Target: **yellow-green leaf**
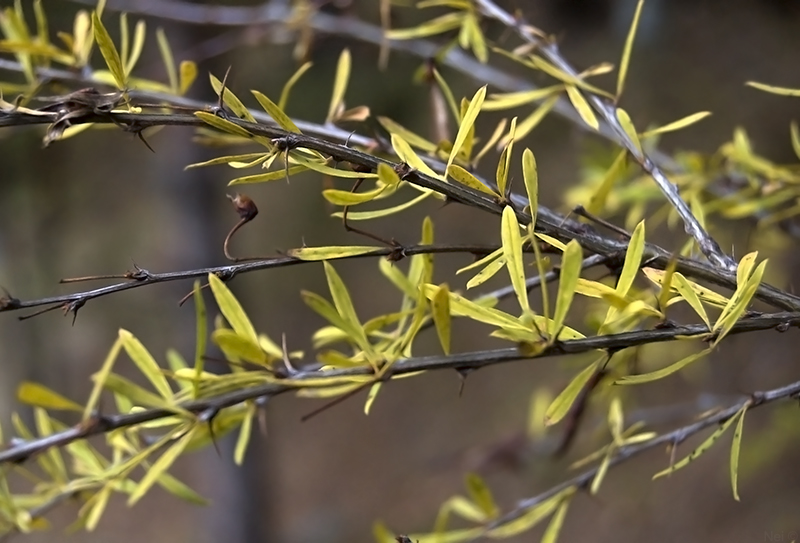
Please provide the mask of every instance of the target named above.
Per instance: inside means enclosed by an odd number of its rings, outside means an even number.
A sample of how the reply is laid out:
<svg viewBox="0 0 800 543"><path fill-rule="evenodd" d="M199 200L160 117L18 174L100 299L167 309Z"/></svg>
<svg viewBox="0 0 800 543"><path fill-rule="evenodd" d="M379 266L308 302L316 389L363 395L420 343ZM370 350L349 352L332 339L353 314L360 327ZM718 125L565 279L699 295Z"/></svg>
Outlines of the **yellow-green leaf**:
<svg viewBox="0 0 800 543"><path fill-rule="evenodd" d="M792 146L796 155L800 160L800 130L797 123L793 121L790 126L790 131Z"/></svg>
<svg viewBox="0 0 800 543"><path fill-rule="evenodd" d="M521 310L527 314L530 310L530 306L525 281L524 264L522 256L522 242L519 224L512 206L506 206L503 211L502 218L502 238L503 250L512 285L516 293Z"/></svg>
<svg viewBox="0 0 800 543"><path fill-rule="evenodd" d="M712 447L718 438L722 436L733 423L742 415L743 411L740 410L721 425L688 455L670 467L655 474L652 479L656 479L668 475L684 467L696 459Z"/></svg>
<svg viewBox="0 0 800 543"><path fill-rule="evenodd" d="M292 89L306 71L311 68L312 64L311 62L306 62L298 68L292 76L288 79L283 88L281 94L278 105L278 109L285 110Z"/></svg>
<svg viewBox="0 0 800 543"><path fill-rule="evenodd" d="M567 314L572 302L582 267L582 262L583 258L581 245L575 240L571 240L567 245L562 258L560 277L555 309L550 332L554 341L564 323Z"/></svg>
<svg viewBox="0 0 800 543"><path fill-rule="evenodd" d="M478 273L469 280L466 285L468 290L479 286L487 281L494 276L498 272L506 266L506 258L501 256L490 262Z"/></svg>
<svg viewBox="0 0 800 543"><path fill-rule="evenodd" d="M642 149L640 141L635 128L627 112L620 108L616 108L616 116L619 123L628 137L640 154L642 153Z"/></svg>
<svg viewBox="0 0 800 543"><path fill-rule="evenodd" d="M257 364L266 364L268 361L268 357L259 344L233 330L223 328L215 330L212 334L212 340L227 354L235 356L238 359Z"/></svg>
<svg viewBox="0 0 800 543"><path fill-rule="evenodd" d="M521 106L539 100L546 98L552 94L563 89L563 85L560 84L532 90L500 94L491 94L484 103L482 107L482 111L489 111L509 109Z"/></svg>
<svg viewBox="0 0 800 543"><path fill-rule="evenodd" d="M620 64L618 75L616 97L617 101L621 97L623 92L628 68L634 40L636 33L644 1L645 0L639 0L635 12L633 20L626 39Z"/></svg>
<svg viewBox="0 0 800 543"><path fill-rule="evenodd" d="M209 284L218 306L223 316L236 333L249 340L254 344L258 344L258 338L255 330L251 322L244 311L241 305L221 279L214 274L209 274L208 278Z"/></svg>
<svg viewBox="0 0 800 543"><path fill-rule="evenodd" d="M338 108L343 104L344 95L346 91L350 76L351 64L351 57L349 49L344 49L340 55L338 62L331 100L326 120L328 122L332 122L336 113Z"/></svg>
<svg viewBox="0 0 800 543"><path fill-rule="evenodd" d="M370 388L365 404L364 411L365 415L369 415L372 406L382 386L383 382L375 382Z"/></svg>
<svg viewBox="0 0 800 543"><path fill-rule="evenodd" d="M485 98L487 86L483 85L475 94L470 102L468 107L460 122L458 131L448 158L446 170L453 163L458 153L463 146L471 130L480 111L482 105Z"/></svg>
<svg viewBox="0 0 800 543"><path fill-rule="evenodd" d="M435 152L437 148L436 144L422 137L389 118L381 116L377 117L377 119L382 126L391 134L396 134L412 146L420 149L426 152L431 153Z"/></svg>
<svg viewBox="0 0 800 543"><path fill-rule="evenodd" d="M706 311L699 297L692 287L687 279L683 275L676 271L673 275L674 285L678 292L684 299L700 317L710 330L710 322Z"/></svg>
<svg viewBox="0 0 800 543"><path fill-rule="evenodd" d="M93 11L92 16L93 31L95 40L106 63L119 89L125 89L127 84L124 68L119 54L108 32L102 23L97 13Z"/></svg>
<svg viewBox="0 0 800 543"><path fill-rule="evenodd" d="M207 343L208 326L207 321L207 313L199 279L194 282L193 298L195 306L196 320L196 347L194 365L195 382L193 384L193 393L195 400L199 395L199 381L204 372L204 366Z"/></svg>
<svg viewBox="0 0 800 543"><path fill-rule="evenodd" d="M330 246L328 247L307 247L292 249L288 251L288 255L302 260L313 261L340 259L366 254L376 251L381 250L381 247L369 246Z"/></svg>
<svg viewBox="0 0 800 543"><path fill-rule="evenodd" d="M154 462L131 494L128 501L129 506L133 505L139 501L165 471L169 469L185 449L192 437L193 431L188 430Z"/></svg>
<svg viewBox="0 0 800 543"><path fill-rule="evenodd" d="M434 192L426 192L402 204L388 208L373 211L357 212L349 212L347 216L349 220L355 221L362 220L367 220L384 217L398 213L414 206L430 196ZM343 215L343 212L337 212L331 215L340 219Z"/></svg>
<svg viewBox="0 0 800 543"><path fill-rule="evenodd" d="M640 135L641 138L645 138L664 133L675 131L691 125L711 115L711 112L707 111L704 111L695 113L663 126L655 129L646 131Z"/></svg>
<svg viewBox="0 0 800 543"><path fill-rule="evenodd" d="M22 403L43 408L50 410L62 410L82 412L84 408L75 402L40 384L28 381L24 381L17 389L17 400Z"/></svg>
<svg viewBox="0 0 800 543"><path fill-rule="evenodd" d="M180 62L179 71L179 92L182 96L187 92L197 77L198 73L197 63L188 60L184 60Z"/></svg>
<svg viewBox="0 0 800 543"><path fill-rule="evenodd" d="M532 219L532 223L535 227L538 207L538 174L536 161L533 153L528 147L523 151L522 162L523 178L529 201L530 211Z"/></svg>
<svg viewBox="0 0 800 543"><path fill-rule="evenodd" d="M733 304L723 318L718 319L714 326L714 330L719 333L711 346L717 346L722 340L732 329L742 314L746 311L748 306L760 284L767 264L767 260L763 260L758 266L743 288L737 288L736 292L732 298Z"/></svg>
<svg viewBox="0 0 800 543"><path fill-rule="evenodd" d="M451 325L449 288L447 284L443 284L432 298L432 310L433 318L439 340L443 350L446 355L450 354Z"/></svg>
<svg viewBox="0 0 800 543"><path fill-rule="evenodd" d="M193 114L201 119L207 124L224 132L225 132L250 139L252 136L246 129L228 120L208 112L202 111L197 111Z"/></svg>
<svg viewBox="0 0 800 543"><path fill-rule="evenodd" d="M167 71L170 88L175 92L177 92L179 88L178 76L177 75L174 58L166 34L162 28L158 28L156 32L157 41L160 53L166 69Z"/></svg>
<svg viewBox="0 0 800 543"><path fill-rule="evenodd" d="M545 426L551 426L556 424L566 416L580 393L589 381L596 373L598 366L598 362L594 362L581 371L553 401L548 408L545 414Z"/></svg>
<svg viewBox="0 0 800 543"><path fill-rule="evenodd" d="M286 179L288 174L289 178L293 175L309 170L309 168L304 165L296 165L286 169L277 170L262 174L256 174L233 179L227 184L229 186L267 182Z"/></svg>
<svg viewBox="0 0 800 543"><path fill-rule="evenodd" d="M486 519L491 519L496 517L499 513L499 509L494 500L490 490L481 477L473 473L469 473L466 478L466 486L470 497L475 504L483 513Z"/></svg>
<svg viewBox="0 0 800 543"><path fill-rule="evenodd" d="M243 418L234 451L234 461L237 466L241 466L243 464L245 455L252 431L252 421L258 406L250 400L247 407L247 412Z"/></svg>
<svg viewBox="0 0 800 543"><path fill-rule="evenodd" d="M800 97L800 89L787 88L783 87L772 86L752 81L750 81L745 84L747 85L760 90L774 94L785 96Z"/></svg>
<svg viewBox="0 0 800 543"><path fill-rule="evenodd" d="M738 490L739 457L743 431L743 427L745 415L750 404L745 404L745 406L741 409L736 426L733 437L730 455L730 462L731 480L733 496L736 501L740 501Z"/></svg>
<svg viewBox="0 0 800 543"><path fill-rule="evenodd" d="M281 128L293 133L301 133L300 129L295 124L284 111L264 94L255 90L251 90L251 92L265 111L270 115Z"/></svg>
<svg viewBox="0 0 800 543"><path fill-rule="evenodd" d="M569 99L584 122L595 130L599 130L599 122L590 105L579 89L574 85L567 84L566 87L567 94Z"/></svg>
<svg viewBox="0 0 800 543"><path fill-rule="evenodd" d="M688 356L671 365L656 371L644 374L623 376L614 383L620 385L638 384L655 381L661 379L678 371L695 361L710 353L710 348Z"/></svg>
<svg viewBox="0 0 800 543"><path fill-rule="evenodd" d="M562 502L567 492L565 491L531 508L525 513L514 519L488 531L486 535L494 539L503 539L512 537L529 530L543 520L553 513Z"/></svg>
<svg viewBox="0 0 800 543"><path fill-rule="evenodd" d="M496 198L500 195L495 192L479 180L467 170L456 164L451 164L447 170L448 175L458 182L475 190L482 192Z"/></svg>
<svg viewBox="0 0 800 543"><path fill-rule="evenodd" d="M95 383L88 401L83 413L83 420L86 421L90 419L94 412L99 402L102 391L116 359L122 346L122 339L121 334L122 330L120 330L120 334L109 352L100 369L93 377Z"/></svg>
<svg viewBox="0 0 800 543"><path fill-rule="evenodd" d="M565 498L560 504L558 508L551 518L550 522L541 539L541 543L556 543L559 534L562 528L570 502Z"/></svg>
<svg viewBox="0 0 800 543"><path fill-rule="evenodd" d="M120 330L119 335L122 340L122 345L127 354L136 365L142 373L151 383L164 399L172 397L173 393L165 376L155 360L140 341L127 330Z"/></svg>
<svg viewBox="0 0 800 543"><path fill-rule="evenodd" d="M619 278L616 289L617 293L621 296L626 297L639 270L644 249L645 243L645 224L642 220L636 227L629 242L622 271Z"/></svg>
<svg viewBox="0 0 800 543"><path fill-rule="evenodd" d="M516 132L516 138L520 140L528 135L532 130L536 128L545 117L555 106L559 100L559 94L554 94L541 103L532 113L518 124ZM501 145L503 145L507 142L501 140Z"/></svg>
<svg viewBox="0 0 800 543"><path fill-rule="evenodd" d="M515 116L511 122L510 130L506 138L507 143L499 159L496 174L496 180L498 188L498 192L503 196L507 196L508 191L507 189L508 177L513 151L513 146L515 138L517 118Z"/></svg>

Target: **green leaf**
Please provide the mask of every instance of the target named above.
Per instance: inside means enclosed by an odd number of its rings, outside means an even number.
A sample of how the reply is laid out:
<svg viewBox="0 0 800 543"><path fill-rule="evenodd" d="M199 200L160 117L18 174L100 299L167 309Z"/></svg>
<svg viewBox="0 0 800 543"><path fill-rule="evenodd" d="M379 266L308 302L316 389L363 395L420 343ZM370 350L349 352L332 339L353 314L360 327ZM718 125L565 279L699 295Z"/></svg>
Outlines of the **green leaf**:
<svg viewBox="0 0 800 543"><path fill-rule="evenodd" d="M295 85L306 71L312 67L312 62L306 62L298 68L285 84L282 90L278 105L278 109L285 111L291 91Z"/></svg>
<svg viewBox="0 0 800 543"><path fill-rule="evenodd" d="M499 513L499 509L494 500L491 491L480 476L474 473L469 473L466 477L466 486L471 499L483 513L486 519L496 518Z"/></svg>
<svg viewBox="0 0 800 543"><path fill-rule="evenodd" d="M122 346L122 339L121 334L122 330L120 330L120 334L108 354L99 371L93 375L93 379L95 383L88 402L84 410L82 420L86 421L90 419L95 411L99 402L102 391L116 359Z"/></svg>
<svg viewBox="0 0 800 543"><path fill-rule="evenodd" d="M256 411L257 407L255 403L250 400L247 407L247 413L243 418L234 451L234 461L237 466L242 466L245 456L245 455L252 431L252 421Z"/></svg>
<svg viewBox="0 0 800 543"><path fill-rule="evenodd" d="M239 359L256 364L265 365L268 363L268 357L258 343L254 343L248 338L241 335L235 331L229 329L222 328L215 330L212 334L212 340L226 353L234 356Z"/></svg>
<svg viewBox="0 0 800 543"><path fill-rule="evenodd" d="M556 302L555 310L550 331L552 340L556 340L572 302L575 292L582 267L583 256L580 244L575 240L571 240L567 245L562 258L561 269L558 291Z"/></svg>
<svg viewBox="0 0 800 543"><path fill-rule="evenodd" d="M520 307L524 314L530 312L530 307L527 290L525 282L524 263L522 257L522 241L520 233L520 228L514 210L510 205L503 208L502 221L502 228L501 232L502 236L503 252L513 288L517 296Z"/></svg>
<svg viewBox="0 0 800 543"><path fill-rule="evenodd" d="M349 49L344 49L340 55L338 62L331 100L326 120L326 122L333 122L338 108L342 106L350 75L352 61Z"/></svg>
<svg viewBox="0 0 800 543"><path fill-rule="evenodd" d="M296 133L301 133L300 129L295 124L287 114L277 105L264 94L255 90L251 90L251 92L265 111L271 116L280 127L289 132Z"/></svg>
<svg viewBox="0 0 800 543"><path fill-rule="evenodd" d="M642 151L642 146L634 126L627 112L620 108L616 108L616 116L619 123L630 141L638 151L641 156Z"/></svg>
<svg viewBox="0 0 800 543"><path fill-rule="evenodd" d="M515 138L517 118L514 117L511 122L510 130L506 138L507 143L502 152L498 164L496 174L496 180L499 194L506 198L508 191L508 175L511 163L511 159L513 154L513 146Z"/></svg>
<svg viewBox="0 0 800 543"><path fill-rule="evenodd" d="M161 476L165 472L169 469L185 449L192 437L194 428L186 431L186 432L154 462L131 494L128 500L128 505L131 506L138 502Z"/></svg>
<svg viewBox="0 0 800 543"><path fill-rule="evenodd" d="M50 410L62 410L82 412L84 408L75 402L38 383L25 381L17 388L17 400L22 403L43 408Z"/></svg>
<svg viewBox="0 0 800 543"><path fill-rule="evenodd" d="M370 388L365 404L364 411L365 415L369 415L372 406L382 386L383 382L375 382Z"/></svg>
<svg viewBox="0 0 800 543"><path fill-rule="evenodd" d="M119 89L125 89L127 85L125 73L120 56L108 32L102 23L97 13L93 11L92 16L93 31L95 40L106 63Z"/></svg>
<svg viewBox="0 0 800 543"><path fill-rule="evenodd" d="M787 88L783 87L772 86L760 83L749 81L746 85L763 91L778 95L796 97L800 97L800 89Z"/></svg>
<svg viewBox="0 0 800 543"><path fill-rule="evenodd" d="M231 180L228 184L229 186L267 182L286 179L288 174L289 178L294 175L308 170L309 168L304 165L298 165L288 168L288 171L284 169L272 171L268 173L245 176Z"/></svg>
<svg viewBox="0 0 800 543"><path fill-rule="evenodd" d="M399 159L409 166L431 177L438 179L442 179L442 177L434 172L425 162L421 160L411 147L402 137L397 134L391 134L391 140L392 146Z"/></svg>
<svg viewBox="0 0 800 543"><path fill-rule="evenodd" d="M412 146L428 153L434 153L437 149L437 145L397 123L390 118L379 116L376 120L391 134L396 134Z"/></svg>
<svg viewBox="0 0 800 543"><path fill-rule="evenodd" d="M254 328L239 302L233 295L223 281L214 274L209 274L208 278L209 284L218 306L222 314L236 333L249 340L254 344L258 344L258 338Z"/></svg>
<svg viewBox="0 0 800 543"><path fill-rule="evenodd" d="M709 348L686 357L671 365L656 371L644 374L623 376L614 383L620 385L638 384L655 381L661 379L678 371L706 355L710 353L711 349Z"/></svg>
<svg viewBox="0 0 800 543"><path fill-rule="evenodd" d="M711 328L710 322L706 311L699 297L692 287L687 279L683 275L676 271L673 275L674 285L675 287L683 298L700 317L709 329Z"/></svg>
<svg viewBox="0 0 800 543"><path fill-rule="evenodd" d="M565 499L560 504L558 508L552 517L549 524L542 537L541 543L556 543L559 534L562 528L570 502Z"/></svg>
<svg viewBox="0 0 800 543"><path fill-rule="evenodd" d="M172 398L173 394L168 382L161 369L155 360L149 352L139 340L126 330L122 329L119 333L121 339L123 348L142 373L150 382L164 399Z"/></svg>
<svg viewBox="0 0 800 543"><path fill-rule="evenodd" d="M227 86L224 88L223 103L228 106L233 113L238 117L244 120L252 123L256 123L255 119L248 109L234 93ZM218 97L223 91L222 82L217 78L213 74L209 73L209 77L211 85Z"/></svg>
<svg viewBox="0 0 800 543"><path fill-rule="evenodd" d="M548 408L545 414L545 426L551 426L556 424L566 416L580 393L598 369L598 362L594 362L581 371L553 401Z"/></svg>
<svg viewBox="0 0 800 543"><path fill-rule="evenodd" d="M566 87L567 94L570 101L580 116L586 124L595 130L599 130L599 122L590 105L579 89L576 86L567 84Z"/></svg>
<svg viewBox="0 0 800 543"><path fill-rule="evenodd" d="M711 112L707 111L703 111L689 115L676 121L655 129L649 130L641 134L640 137L644 139L645 138L664 133L675 131L691 125L711 115Z"/></svg>
<svg viewBox="0 0 800 543"><path fill-rule="evenodd" d="M156 34L159 50L167 72L170 88L176 93L179 89L179 85L174 58L166 34L162 28L157 28Z"/></svg>
<svg viewBox="0 0 800 543"><path fill-rule="evenodd" d="M451 164L447 170L448 175L458 182L475 190L489 195L495 198L499 197L499 194L495 192L483 183L478 180L474 175L462 167L456 164Z"/></svg>
<svg viewBox="0 0 800 543"><path fill-rule="evenodd" d="M207 124L221 131L243 137L250 139L252 136L246 129L228 120L208 112L202 111L197 111L193 114Z"/></svg>
<svg viewBox="0 0 800 543"><path fill-rule="evenodd" d="M196 346L194 363L195 381L193 384L193 395L195 399L199 397L199 380L204 371L204 364L207 345L208 326L207 321L207 313L199 279L194 282L193 298L195 306L196 322Z"/></svg>
<svg viewBox="0 0 800 543"><path fill-rule="evenodd" d="M447 284L442 284L432 299L432 310L433 318L438 337L443 350L446 355L450 355L451 326L451 322L449 289Z"/></svg>
<svg viewBox="0 0 800 543"><path fill-rule="evenodd" d="M623 92L633 44L637 29L644 1L645 0L639 0L635 12L633 20L626 39L620 64L618 75L616 97L617 101L621 97Z"/></svg>
<svg viewBox="0 0 800 543"><path fill-rule="evenodd" d="M538 174L536 161L533 153L528 147L523 151L522 162L522 166L524 182L529 201L530 211L532 219L531 224L535 225L538 208Z"/></svg>
<svg viewBox="0 0 800 543"><path fill-rule="evenodd" d="M695 460L712 447L718 438L722 436L733 423L743 414L743 410L740 410L721 425L707 438L687 456L668 468L657 473L653 476L653 480L670 474L684 467Z"/></svg>
<svg viewBox="0 0 800 543"><path fill-rule="evenodd" d="M479 113L486 95L486 84L477 91L470 102L468 107L460 122L458 131L448 158L446 167L446 171L454 161L458 153L464 145Z"/></svg>
<svg viewBox="0 0 800 543"><path fill-rule="evenodd" d="M381 250L381 247L371 246L329 246L327 247L306 247L293 249L289 250L287 254L292 257L307 261L315 261L339 259L367 254Z"/></svg>
<svg viewBox="0 0 800 543"><path fill-rule="evenodd" d="M743 427L745 415L750 404L745 404L738 415L738 421L734 433L731 447L730 458L730 462L731 480L733 496L736 501L740 501L738 490L738 488L739 455L740 451L743 431Z"/></svg>
<svg viewBox="0 0 800 543"><path fill-rule="evenodd" d="M431 191L422 194L404 203L388 208L373 211L355 212L348 212L347 219L350 221L369 220L392 215L410 208L426 199L434 193ZM344 213L340 212L337 212L332 214L333 217L342 218Z"/></svg>

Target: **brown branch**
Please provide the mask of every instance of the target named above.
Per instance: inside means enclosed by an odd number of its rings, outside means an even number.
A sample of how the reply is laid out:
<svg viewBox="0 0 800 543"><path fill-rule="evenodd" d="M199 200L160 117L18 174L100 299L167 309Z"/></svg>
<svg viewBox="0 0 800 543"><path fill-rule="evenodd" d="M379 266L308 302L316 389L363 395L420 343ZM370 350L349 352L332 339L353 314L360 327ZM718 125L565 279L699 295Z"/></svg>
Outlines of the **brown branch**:
<svg viewBox="0 0 800 543"><path fill-rule="evenodd" d="M399 164L375 156L357 149L305 134L291 134L275 126L252 123L231 117L229 121L238 125L252 134L266 136L274 139L291 137L296 146L317 151L329 156L338 162L348 162L374 171L381 162L395 168L401 168ZM624 254L628 243L601 236L584 226L573 229L549 209L540 206L537 215L536 229L563 241L576 240L589 252L610 256ZM118 113L100 114L88 112L71 120L72 124L99 123L123 125L139 130L155 126L209 126L196 116L183 113L160 114L144 113ZM504 206L486 194L462 185L442 181L412 169L403 176L403 180L424 188L432 189L446 196L450 200L501 216ZM736 289L736 273L702 262L685 258L678 258L676 270L683 274L731 289ZM789 311L800 310L800 297L763 283L755 294L757 298L775 307ZM48 124L54 117L27 114L19 112L6 112L0 116L0 126ZM645 247L643 259L648 265L663 269L669 264L672 254L661 247L648 243ZM522 207L515 198L513 202L517 218L525 226L531 222L530 214L522 212Z"/></svg>
<svg viewBox="0 0 800 543"><path fill-rule="evenodd" d="M474 370L508 362L578 354L600 350L609 351L674 340L679 337L699 337L714 339L704 324L688 325L590 337L547 344L542 351L533 355L525 355L516 348L506 348L440 356L415 357L396 361L379 379L387 381L394 377L416 372L432 370ZM0 463L20 463L53 447L64 446L74 441L163 418L176 416L174 410L157 408L126 414L98 415L71 428L47 436L16 444L0 452ZM180 408L195 414L213 412L257 398L270 397L301 388L303 379L312 379L317 382L321 379L332 378L332 386L342 384L336 378L373 375L372 367L361 367L319 371L300 370L291 377L291 383L275 382L241 389L212 398L181 403ZM742 319L735 324L729 334L738 334L772 329L784 331L791 327L800 327L800 312L790 313L763 314ZM752 397L757 399L760 393L768 402L779 397L777 391L757 393ZM784 397L800 390L793 388Z"/></svg>
<svg viewBox="0 0 800 543"><path fill-rule="evenodd" d="M135 271L115 276L127 278L127 281L86 291L32 300L21 300L14 298L0 298L0 312L34 308L44 306L53 306L47 309L68 308L74 305L82 306L90 300L122 291L160 283L206 277L210 274L214 274L227 282L239 274L262 270L284 267L314 262L284 255L275 257L222 266L194 269L174 272L154 273L137 266ZM469 253L482 256L498 250L499 246L433 244L435 245L414 245L401 248L403 255ZM398 252L398 247L380 247L369 253L328 259L339 260L375 257L394 257ZM91 280L105 276L77 278L81 280ZM61 282L75 282L68 279Z"/></svg>
<svg viewBox="0 0 800 543"><path fill-rule="evenodd" d="M800 380L781 387L765 391L754 392L749 396L724 409L685 426L676 429L639 444L635 444L622 447L611 458L609 468L619 464L646 451L665 445L671 445L673 450L688 438L708 428L724 423L746 406L751 409L777 401L797 397L800 392ZM590 469L573 478L551 488L540 494L520 501L512 511L499 517L484 528L487 531L518 519L530 510L562 492L571 488L584 489L590 484L599 471L599 466Z"/></svg>

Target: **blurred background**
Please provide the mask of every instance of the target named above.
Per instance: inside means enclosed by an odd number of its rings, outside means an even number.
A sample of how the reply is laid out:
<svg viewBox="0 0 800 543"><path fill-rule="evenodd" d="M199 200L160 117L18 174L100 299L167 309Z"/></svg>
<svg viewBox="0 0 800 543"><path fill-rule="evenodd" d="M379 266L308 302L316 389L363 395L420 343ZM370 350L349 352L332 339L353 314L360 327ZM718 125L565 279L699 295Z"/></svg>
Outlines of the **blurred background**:
<svg viewBox="0 0 800 543"><path fill-rule="evenodd" d="M267 542L370 542L372 522L380 518L399 533L431 531L439 504L463 490L464 473L477 469L505 509L574 475L568 465L608 441L604 410L591 408L578 439L562 459L545 454L564 429L557 427L529 447L524 442L533 392L558 393L587 361L587 357L516 362L485 369L470 376L461 395L456 373L437 373L384 386L369 416L363 416L363 397L352 399L302 424L299 418L320 404L282 395L267 408L267 435L255 434L243 468L232 465L230 436L224 440L222 458L212 448L184 457L172 471L213 503L205 508L185 504L157 488L131 510L116 496L96 532L66 535L60 530L75 518L77 507L62 505L49 516L57 531L26 537L31 541ZM224 166L184 171L184 165L239 151L195 145L190 129L167 128L147 136L155 155L130 134L117 130L94 130L42 150L43 129L0 130L0 284L21 300L71 291L59 278L124 272L136 264L152 271L171 271L223 264L222 241L237 218L225 196L236 172ZM757 151L780 163L796 162L789 142L789 122L800 115L800 102L745 88L747 80L800 88L800 2L793 0L647 1L635 45L623 104L638 126L667 122L704 109L715 114L693 128L663 137L661 149L713 152L740 126L746 127ZM577 496L568 514L562 541L791 541L800 530L797 407L777 404L748 413L743 444L739 504L730 496L728 439L670 479L650 480L670 459L665 450L653 451L613 469L597 497ZM136 334L160 361L171 346L190 359L194 349L194 310L176 305L192 284L175 282L126 292L90 301L74 323L54 312L20 322L16 313L0 313L0 420L8 436L11 411L28 412L15 403L15 389L23 379L41 382L82 403L88 397L90 380L122 327ZM625 406L663 431L687 423L695 413L734 401L738 395L796 380L797 332L733 336L702 364L669 379L631 392ZM137 75L166 80L152 31L163 25L177 60L197 60L201 73L189 96L214 103L207 72L220 76L232 65L228 86L245 100L255 88L274 98L298 65L292 56L296 35L273 28L187 25L147 17L149 37ZM423 59L393 51L386 71L378 69L378 47L334 36L316 35L307 56L315 65L298 83L287 110L296 119L324 121L336 62L344 46L353 52L353 69L346 105L363 105L433 139L428 89L410 81ZM235 254L269 254L303 245L372 243L344 231L321 195L321 177L309 175L284 182L247 186L261 214L234 239ZM500 3L558 38L565 57L581 70L602 61L618 62L636 2L632 0L521 0ZM303 349L313 359L309 337L324 322L300 302L301 288L328 295L322 267L312 264L239 276L231 284L257 328L277 340L285 331L290 349ZM604 144L551 115L522 144L536 152L543 204L565 212L561 195L580 179L582 156ZM396 217L369 224L370 229L406 244L419 240L421 218L432 216L438 243L497 243L499 219L469 209L429 202ZM378 272L377 263L363 260L338 264L363 320L394 309L401 298ZM789 290L800 265L794 240L762 235L758 247L781 271L770 280ZM755 247L749 226L716 222L711 233L739 257ZM457 323L453 342L456 352L497 347L487 328ZM377 0L345 0L326 4L325 11L379 24ZM463 290L464 275L453 280L453 271L469 262L467 255L437 256L435 280ZM70 28L78 5L65 1L43 0L52 31ZM471 96L483 83L443 67L456 96ZM642 351L642 356L665 362L675 358L666 343ZM439 353L433 331L421 336L414 354ZM396 9L393 24L402 28L420 20L416 10ZM686 240L678 231L659 233L657 240L672 249ZM118 36L117 15L104 16L113 36ZM493 175L495 153L483 163L484 174ZM689 453L695 440L680 447L679 456ZM540 528L518 540L538 540ZM599 83L613 90L615 75ZM486 290L504 283L500 273ZM137 0L123 3L135 12ZM515 43L507 34L499 43Z"/></svg>

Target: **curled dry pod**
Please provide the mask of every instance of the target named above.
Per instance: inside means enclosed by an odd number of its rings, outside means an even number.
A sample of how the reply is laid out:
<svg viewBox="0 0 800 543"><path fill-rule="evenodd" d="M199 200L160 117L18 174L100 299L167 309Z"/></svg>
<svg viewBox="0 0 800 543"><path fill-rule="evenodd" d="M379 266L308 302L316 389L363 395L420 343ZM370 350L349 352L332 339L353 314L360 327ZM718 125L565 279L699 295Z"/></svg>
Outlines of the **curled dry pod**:
<svg viewBox="0 0 800 543"><path fill-rule="evenodd" d="M238 214L243 221L249 221L255 218L258 213L257 207L251 198L245 195L236 194L235 196L228 195L228 197L232 202Z"/></svg>

